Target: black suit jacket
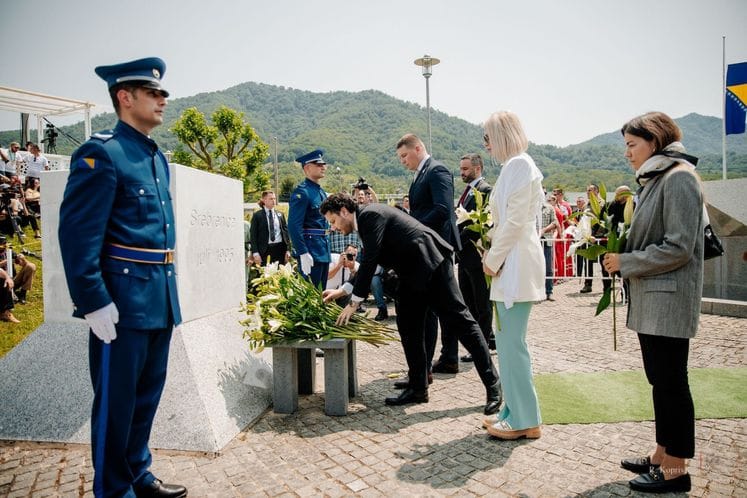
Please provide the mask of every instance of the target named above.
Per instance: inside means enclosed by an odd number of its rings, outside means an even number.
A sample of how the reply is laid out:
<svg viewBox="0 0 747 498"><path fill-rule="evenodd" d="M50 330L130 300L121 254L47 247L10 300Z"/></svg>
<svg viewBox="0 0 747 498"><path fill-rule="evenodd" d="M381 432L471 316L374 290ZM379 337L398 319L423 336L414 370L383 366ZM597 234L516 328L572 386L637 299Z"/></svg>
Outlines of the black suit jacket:
<svg viewBox="0 0 747 498"><path fill-rule="evenodd" d="M410 208L410 213L414 218L435 231L447 242L457 249L461 247L454 209L454 183L452 174L445 165L431 157L424 164L422 170L418 173L409 190Z"/></svg>
<svg viewBox="0 0 747 498"><path fill-rule="evenodd" d="M464 222L458 225L460 239L462 247L458 254L459 263L466 266L482 268L482 263L480 255L472 241L477 241L479 237L477 233L466 228L471 224L468 222ZM483 193L483 200L484 204L488 204L492 187L486 180L482 179L473 188ZM476 207L476 200L472 190L465 199L463 207L467 211L473 211Z"/></svg>
<svg viewBox="0 0 747 498"><path fill-rule="evenodd" d="M266 209L261 208L253 213L250 228L250 240L253 253L259 253L263 259L268 254L269 236L269 226ZM288 234L287 223L282 212L275 210L280 222L280 230L282 242L286 243L286 247L290 247Z"/></svg>
<svg viewBox="0 0 747 498"><path fill-rule="evenodd" d="M402 290L422 291L428 286L432 273L446 258L451 256L453 248L435 232L404 212L388 205L372 203L358 210L357 215L358 234L365 249L356 277L353 294L363 297L368 295L371 281L377 265L394 270L398 275Z"/></svg>

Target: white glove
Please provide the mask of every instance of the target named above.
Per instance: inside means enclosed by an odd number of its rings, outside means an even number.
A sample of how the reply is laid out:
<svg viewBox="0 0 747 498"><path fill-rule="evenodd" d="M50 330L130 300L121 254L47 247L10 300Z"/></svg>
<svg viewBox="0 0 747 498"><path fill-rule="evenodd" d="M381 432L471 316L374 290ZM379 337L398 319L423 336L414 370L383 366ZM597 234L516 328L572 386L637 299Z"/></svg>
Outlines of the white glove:
<svg viewBox="0 0 747 498"><path fill-rule="evenodd" d="M84 316L93 333L101 340L107 344L116 339L116 330L115 325L119 319L119 314L116 306L113 302Z"/></svg>
<svg viewBox="0 0 747 498"><path fill-rule="evenodd" d="M309 275L314 262L313 257L309 253L305 253L300 255L301 270L305 275Z"/></svg>

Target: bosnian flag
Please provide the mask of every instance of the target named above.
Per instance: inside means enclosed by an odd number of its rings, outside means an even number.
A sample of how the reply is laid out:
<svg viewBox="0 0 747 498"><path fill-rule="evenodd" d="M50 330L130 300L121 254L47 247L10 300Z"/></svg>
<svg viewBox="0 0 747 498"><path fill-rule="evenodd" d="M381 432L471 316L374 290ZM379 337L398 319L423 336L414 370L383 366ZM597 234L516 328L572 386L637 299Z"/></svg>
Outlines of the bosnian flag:
<svg viewBox="0 0 747 498"><path fill-rule="evenodd" d="M728 65L726 82L725 115L725 132L727 135L732 134L740 134L745 132L745 122L747 118L747 62L742 63Z"/></svg>

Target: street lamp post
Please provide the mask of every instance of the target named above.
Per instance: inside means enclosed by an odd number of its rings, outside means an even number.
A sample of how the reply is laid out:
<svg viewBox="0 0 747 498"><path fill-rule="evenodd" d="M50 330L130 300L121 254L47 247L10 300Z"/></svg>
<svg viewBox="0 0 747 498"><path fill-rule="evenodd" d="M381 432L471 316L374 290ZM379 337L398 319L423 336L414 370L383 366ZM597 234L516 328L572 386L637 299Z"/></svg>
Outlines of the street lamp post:
<svg viewBox="0 0 747 498"><path fill-rule="evenodd" d="M273 136L274 146L274 166L275 192L278 197L280 195L279 188L278 162L278 138Z"/></svg>
<svg viewBox="0 0 747 498"><path fill-rule="evenodd" d="M431 114L429 95L429 79L432 74L432 67L440 63L440 59L432 57L426 54L421 58L419 58L414 61L415 65L422 67L422 73L426 82L426 101L428 121L427 124L429 144L429 150L432 154Z"/></svg>

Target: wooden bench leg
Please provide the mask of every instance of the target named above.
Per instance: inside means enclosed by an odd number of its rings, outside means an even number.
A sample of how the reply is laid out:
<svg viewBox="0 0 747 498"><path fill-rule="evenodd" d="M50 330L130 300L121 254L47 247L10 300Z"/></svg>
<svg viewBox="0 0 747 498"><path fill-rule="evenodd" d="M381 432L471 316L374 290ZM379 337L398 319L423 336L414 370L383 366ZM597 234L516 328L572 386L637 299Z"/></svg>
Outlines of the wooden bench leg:
<svg viewBox="0 0 747 498"><path fill-rule="evenodd" d="M274 347L272 355L273 357L273 408L276 413L294 413L298 408L298 377L297 350L292 348L286 348Z"/></svg>
<svg viewBox="0 0 747 498"><path fill-rule="evenodd" d="M342 349L326 349L324 360L325 392L325 414L332 416L342 416L347 415L347 411L349 399L348 394L348 351L346 347Z"/></svg>
<svg viewBox="0 0 747 498"><path fill-rule="evenodd" d="M297 377L298 389L298 394L313 394L314 392L316 377L316 360L315 349L297 349L297 357L298 373Z"/></svg>

